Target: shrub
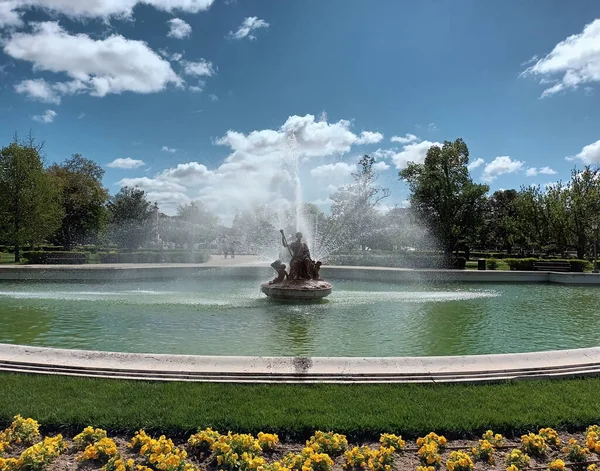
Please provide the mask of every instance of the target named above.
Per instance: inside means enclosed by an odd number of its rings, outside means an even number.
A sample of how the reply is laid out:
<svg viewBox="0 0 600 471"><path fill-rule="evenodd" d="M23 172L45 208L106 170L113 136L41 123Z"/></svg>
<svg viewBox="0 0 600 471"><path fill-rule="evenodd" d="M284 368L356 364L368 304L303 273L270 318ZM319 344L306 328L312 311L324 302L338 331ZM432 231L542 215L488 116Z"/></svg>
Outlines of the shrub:
<svg viewBox="0 0 600 471"><path fill-rule="evenodd" d="M99 252L98 254L100 263L159 263L163 262L168 263L204 263L209 260L210 255L208 252L202 251L188 252L190 251L170 251L166 250L162 251L124 252Z"/></svg>
<svg viewBox="0 0 600 471"><path fill-rule="evenodd" d="M487 260L486 261L486 266L488 270L496 270L498 266L498 260L495 258L491 258Z"/></svg>
<svg viewBox="0 0 600 471"><path fill-rule="evenodd" d="M571 271L573 272L577 272L582 273L580 272L590 271L592 268L592 263L586 260L568 260L571 266Z"/></svg>
<svg viewBox="0 0 600 471"><path fill-rule="evenodd" d="M29 264L83 264L87 263L87 253L83 252L56 252L34 251L27 251L22 254L23 259Z"/></svg>
<svg viewBox="0 0 600 471"><path fill-rule="evenodd" d="M465 269L466 267L466 258L464 257L455 257L453 260L453 268L456 269Z"/></svg>
<svg viewBox="0 0 600 471"><path fill-rule="evenodd" d="M534 262L539 260L535 258L524 258L522 259L508 258L503 261L508 264L510 270L525 271L533 271L534 267Z"/></svg>

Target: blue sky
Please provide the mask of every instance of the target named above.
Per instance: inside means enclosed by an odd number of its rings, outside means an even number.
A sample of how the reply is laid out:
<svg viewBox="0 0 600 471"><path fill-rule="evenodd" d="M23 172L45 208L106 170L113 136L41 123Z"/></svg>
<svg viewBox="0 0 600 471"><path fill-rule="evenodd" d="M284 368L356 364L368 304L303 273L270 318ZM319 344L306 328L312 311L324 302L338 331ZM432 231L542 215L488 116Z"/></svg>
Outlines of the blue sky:
<svg viewBox="0 0 600 471"><path fill-rule="evenodd" d="M430 144L462 137L470 147L473 179L488 182L493 190L566 179L574 165L600 164L600 3L593 0L543 0L490 2L477 0L439 1L357 0L0 0L0 142L9 143L15 130L24 135L31 129L44 142L47 162L61 161L76 151L106 167L105 184L114 194L122 184L138 185L169 214L180 204L199 198L226 219L238 208L276 198L281 185L290 185L288 169L281 165L293 148L300 161L304 199L327 208L329 192L349 180L354 165L362 153L376 154L381 183L392 190L387 205L403 204L409 195L396 173L410 160L421 160Z"/></svg>

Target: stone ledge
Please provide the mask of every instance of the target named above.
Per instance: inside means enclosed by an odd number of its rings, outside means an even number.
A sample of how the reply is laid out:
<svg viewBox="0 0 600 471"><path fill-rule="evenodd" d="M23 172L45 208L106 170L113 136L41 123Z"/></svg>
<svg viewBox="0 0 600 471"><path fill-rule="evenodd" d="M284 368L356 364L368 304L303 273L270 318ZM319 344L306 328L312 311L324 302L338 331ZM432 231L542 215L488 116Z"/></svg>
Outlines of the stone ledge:
<svg viewBox="0 0 600 471"><path fill-rule="evenodd" d="M144 380L255 383L424 383L451 382L493 382L511 379L533 379L600 375L600 347L557 351L510 354L432 357L374 357L370 358L348 357L253 357L146 354L76 350L0 344L0 371L11 372Z"/></svg>

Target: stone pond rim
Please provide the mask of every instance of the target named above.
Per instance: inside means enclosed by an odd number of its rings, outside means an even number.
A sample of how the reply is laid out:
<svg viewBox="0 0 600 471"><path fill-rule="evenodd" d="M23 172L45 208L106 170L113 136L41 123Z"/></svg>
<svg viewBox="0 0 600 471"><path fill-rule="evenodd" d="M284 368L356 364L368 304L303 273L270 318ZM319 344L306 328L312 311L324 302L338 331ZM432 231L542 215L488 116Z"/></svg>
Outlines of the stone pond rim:
<svg viewBox="0 0 600 471"><path fill-rule="evenodd" d="M296 282L292 281L287 281L280 283L276 283L272 284L266 283L261 284L261 291L270 298L278 300L319 300L331 294L333 288L331 284L320 280L300 280Z"/></svg>

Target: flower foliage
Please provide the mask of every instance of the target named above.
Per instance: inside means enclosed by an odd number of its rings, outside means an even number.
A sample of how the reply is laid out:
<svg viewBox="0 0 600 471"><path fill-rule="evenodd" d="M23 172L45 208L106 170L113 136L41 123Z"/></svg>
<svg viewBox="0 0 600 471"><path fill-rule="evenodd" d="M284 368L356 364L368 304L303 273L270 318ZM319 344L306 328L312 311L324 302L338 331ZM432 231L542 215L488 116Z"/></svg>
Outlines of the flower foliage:
<svg viewBox="0 0 600 471"><path fill-rule="evenodd" d="M587 460L589 456L590 452L588 448L580 445L575 439L570 439L566 446L561 450L567 455L569 462L583 462Z"/></svg>
<svg viewBox="0 0 600 471"><path fill-rule="evenodd" d="M380 442L382 446L389 447L393 447L397 453L401 452L405 448L406 444L402 437L394 434L381 434L380 438Z"/></svg>
<svg viewBox="0 0 600 471"><path fill-rule="evenodd" d="M450 456L446 463L448 471L474 471L474 464L471 458L467 453L460 451L452 451Z"/></svg>
<svg viewBox="0 0 600 471"><path fill-rule="evenodd" d="M104 429L96 428L89 426L84 428L84 430L73 438L73 442L77 448L82 450L86 448L87 446L95 443L102 439L107 438L107 433Z"/></svg>
<svg viewBox="0 0 600 471"><path fill-rule="evenodd" d="M529 455L525 454L519 449L512 449L506 456L506 462L509 467L513 466L515 470L509 470L511 471L524 469L525 467L529 466L530 459ZM509 471L508 467L506 471Z"/></svg>
<svg viewBox="0 0 600 471"><path fill-rule="evenodd" d="M540 457L546 454L548 450L548 445L545 440L543 436L534 433L530 433L521 437L521 447L523 452L528 453L534 456Z"/></svg>
<svg viewBox="0 0 600 471"><path fill-rule="evenodd" d="M348 443L345 435L337 434L338 433L317 431L306 443L306 446L312 448L315 452L324 453L334 456L341 455L348 447Z"/></svg>
<svg viewBox="0 0 600 471"><path fill-rule="evenodd" d="M382 446L378 449L374 449L367 446L355 447L352 449L345 452L344 455L345 461L343 465L344 469L352 469L359 470L363 469L373 471L390 471L394 461L394 456L395 448L392 446L388 447Z"/></svg>

